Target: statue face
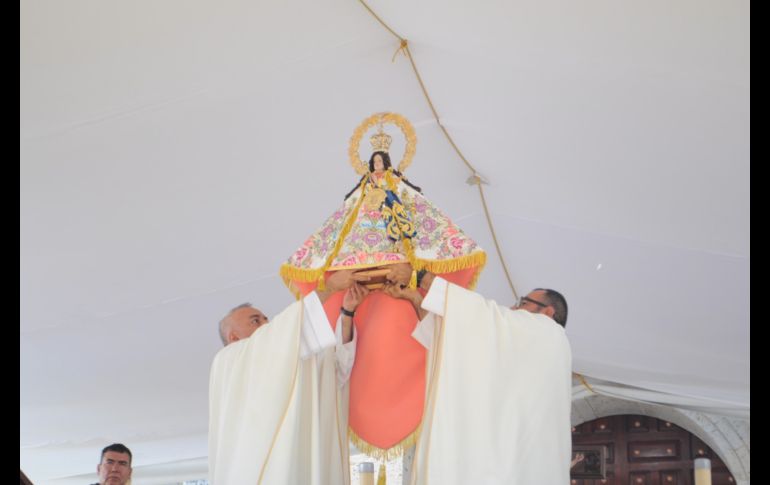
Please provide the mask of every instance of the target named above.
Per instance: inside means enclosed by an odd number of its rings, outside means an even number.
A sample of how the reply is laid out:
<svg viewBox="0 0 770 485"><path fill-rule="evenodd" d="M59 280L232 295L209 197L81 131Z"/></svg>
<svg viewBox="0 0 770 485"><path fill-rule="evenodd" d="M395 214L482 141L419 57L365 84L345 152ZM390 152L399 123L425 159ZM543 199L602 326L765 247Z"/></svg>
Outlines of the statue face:
<svg viewBox="0 0 770 485"><path fill-rule="evenodd" d="M373 161L374 171L378 173L384 171L384 162L381 155L377 153L374 157Z"/></svg>

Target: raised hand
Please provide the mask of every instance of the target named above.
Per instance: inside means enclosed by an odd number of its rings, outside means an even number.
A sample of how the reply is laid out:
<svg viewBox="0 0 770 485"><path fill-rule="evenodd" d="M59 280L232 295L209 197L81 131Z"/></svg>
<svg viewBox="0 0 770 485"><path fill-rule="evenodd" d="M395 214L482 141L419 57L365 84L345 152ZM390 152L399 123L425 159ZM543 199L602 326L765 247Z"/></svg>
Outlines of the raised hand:
<svg viewBox="0 0 770 485"><path fill-rule="evenodd" d="M334 292L348 289L354 285L355 283L369 281L370 277L358 274L353 270L338 270L333 272L326 281L326 285L327 289Z"/></svg>
<svg viewBox="0 0 770 485"><path fill-rule="evenodd" d="M421 305L423 298L422 294L416 289L411 289L396 283L389 283L381 290L393 298L404 299L410 302L412 305L419 318L423 318L427 312L421 308Z"/></svg>
<svg viewBox="0 0 770 485"><path fill-rule="evenodd" d="M384 286L382 290L384 292L388 295L394 298L405 299L412 301L415 297L419 296L421 297L420 293L415 289L410 289L406 287L402 287L402 285L397 283L391 283Z"/></svg>
<svg viewBox="0 0 770 485"><path fill-rule="evenodd" d="M386 275L386 278L389 282L401 285L408 285L411 278L412 272L412 267L410 263L407 262L403 263L394 264L389 266L391 272Z"/></svg>
<svg viewBox="0 0 770 485"><path fill-rule="evenodd" d="M364 286L357 283L354 283L345 294L343 298L342 307L350 312L355 311L357 307L363 300L369 294L370 290Z"/></svg>

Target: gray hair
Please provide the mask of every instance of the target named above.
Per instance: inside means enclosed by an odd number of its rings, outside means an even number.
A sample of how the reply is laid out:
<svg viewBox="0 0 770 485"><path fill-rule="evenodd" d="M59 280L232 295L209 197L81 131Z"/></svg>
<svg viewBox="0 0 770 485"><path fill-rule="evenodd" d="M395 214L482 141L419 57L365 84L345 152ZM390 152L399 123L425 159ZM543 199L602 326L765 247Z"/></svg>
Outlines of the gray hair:
<svg viewBox="0 0 770 485"><path fill-rule="evenodd" d="M239 305L231 309L219 322L219 334L223 344L225 346L227 345L226 328L226 324L229 318L233 312L242 308L249 308L254 306L251 303L247 302Z"/></svg>

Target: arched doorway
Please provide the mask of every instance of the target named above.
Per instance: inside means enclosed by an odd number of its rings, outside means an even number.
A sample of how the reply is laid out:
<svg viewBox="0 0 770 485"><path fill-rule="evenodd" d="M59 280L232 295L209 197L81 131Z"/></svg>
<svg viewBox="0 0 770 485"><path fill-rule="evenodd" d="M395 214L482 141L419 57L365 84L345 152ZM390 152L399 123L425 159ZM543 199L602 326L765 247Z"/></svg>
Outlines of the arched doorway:
<svg viewBox="0 0 770 485"><path fill-rule="evenodd" d="M573 447L584 445L602 445L606 447L606 479L583 479L572 477L571 484L577 485L693 485L693 460L701 456L712 460L712 485L736 485L735 479L721 459L710 447L695 435L671 422L648 416L624 414L604 417L573 426L572 434Z"/></svg>

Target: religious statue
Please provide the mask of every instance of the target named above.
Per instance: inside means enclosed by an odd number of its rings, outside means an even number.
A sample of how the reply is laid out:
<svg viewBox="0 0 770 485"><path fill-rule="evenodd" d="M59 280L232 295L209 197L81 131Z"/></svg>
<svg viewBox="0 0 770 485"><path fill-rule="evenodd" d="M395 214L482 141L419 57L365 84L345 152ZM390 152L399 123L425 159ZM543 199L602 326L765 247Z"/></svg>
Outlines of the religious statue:
<svg viewBox="0 0 770 485"><path fill-rule="evenodd" d="M409 263L414 270L408 285L415 288L418 271L425 269L463 287L473 287L486 261L486 253L430 201L403 174L414 156L416 139L413 127L405 117L394 113L377 113L364 120L351 137L349 152L351 163L361 179L346 196L342 205L291 256L281 267L280 274L291 291L298 297L316 288L323 289L325 274L341 269L380 270L399 263ZM372 291L359 306L353 319L357 337L356 359L350 378L349 435L358 448L371 456L387 459L397 456L417 441L425 397L426 349L410 336L419 320L410 303L390 296L381 291ZM395 170L389 152L392 139L383 128L389 124L397 126L406 138L405 154ZM343 296L341 292L327 300L324 306L332 326L337 321ZM378 131L370 138L372 153L367 163L359 158L360 140L375 125Z"/></svg>

